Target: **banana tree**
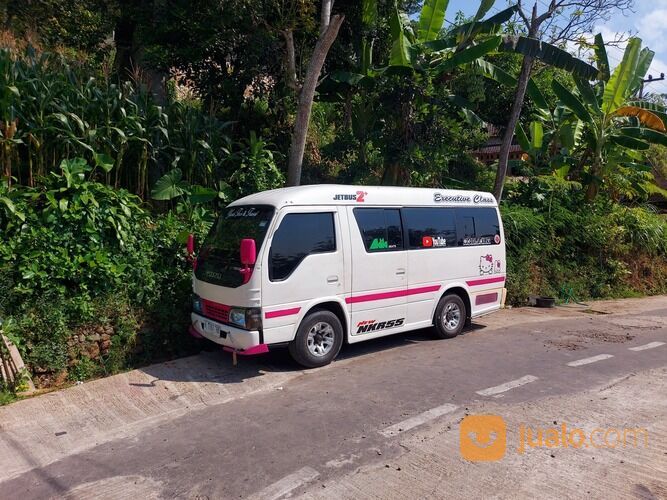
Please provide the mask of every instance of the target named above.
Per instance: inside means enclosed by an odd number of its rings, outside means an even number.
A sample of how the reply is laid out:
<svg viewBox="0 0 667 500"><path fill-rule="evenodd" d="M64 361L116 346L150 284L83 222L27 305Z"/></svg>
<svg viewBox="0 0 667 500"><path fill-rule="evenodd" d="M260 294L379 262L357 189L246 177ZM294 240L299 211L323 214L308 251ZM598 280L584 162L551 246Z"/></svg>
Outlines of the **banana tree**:
<svg viewBox="0 0 667 500"><path fill-rule="evenodd" d="M352 102L351 95L364 96L379 87L380 82L390 82L389 86L394 91L390 100L392 104L380 121L374 118L379 115L373 106L377 104L366 98L354 99L354 105L350 105L352 130L363 145L373 127L380 126L388 135L386 151L408 151L415 111L420 105L434 106L451 105L460 109L464 118L470 122L478 125L482 122L468 109L466 101L458 96L443 93L446 87L441 83L455 70L498 48L502 40L497 33L503 23L509 20L515 12L515 7L510 7L488 18L483 19L494 4L495 0L483 0L471 21L448 30L442 30L449 0L425 0L417 22L413 22L394 4L390 10L391 48L387 59L379 64L373 64L373 34L377 32L377 0L362 0L362 52L358 58L360 62L353 71L333 73L331 80L339 86L338 93L345 96L348 103ZM386 163L382 183L393 184L409 182L409 173L401 165L399 158L395 158ZM437 97L424 95L419 89L425 85L437 89ZM397 139L401 144L395 145Z"/></svg>
<svg viewBox="0 0 667 500"><path fill-rule="evenodd" d="M589 201L595 198L600 187L619 169L632 167L643 169L643 151L649 150L650 144L667 145L666 110L661 106L633 99L637 92L655 54L647 48L641 48L641 39L633 38L628 41L621 63L612 71L600 71L600 81L593 85L581 78L575 78L577 90L573 92L556 81L552 81L552 88L569 117L562 126L562 137L572 137L572 148L578 150L583 180L588 185L586 196ZM598 60L603 61L602 67L609 67L602 38L599 34L596 38L595 48Z"/></svg>

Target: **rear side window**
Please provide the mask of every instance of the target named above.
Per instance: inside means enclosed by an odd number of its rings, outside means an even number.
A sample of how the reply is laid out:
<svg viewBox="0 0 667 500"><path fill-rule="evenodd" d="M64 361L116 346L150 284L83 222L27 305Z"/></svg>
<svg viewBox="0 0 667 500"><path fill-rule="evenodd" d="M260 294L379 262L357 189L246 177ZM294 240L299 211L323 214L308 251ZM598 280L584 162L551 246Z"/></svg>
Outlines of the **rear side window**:
<svg viewBox="0 0 667 500"><path fill-rule="evenodd" d="M365 209L354 209L354 215L356 220L367 252L373 253L377 252L403 250L403 242L401 218L399 209L369 208Z"/></svg>
<svg viewBox="0 0 667 500"><path fill-rule="evenodd" d="M269 257L269 280L274 281L283 280L290 276L304 258L311 254L332 252L336 250L335 234L333 213L296 213L285 215L273 237Z"/></svg>
<svg viewBox="0 0 667 500"><path fill-rule="evenodd" d="M482 208L456 208L456 219L458 231L458 246L464 246L487 245L499 244L500 240L500 226L496 210L487 206Z"/></svg>
<svg viewBox="0 0 667 500"><path fill-rule="evenodd" d="M409 249L415 249L424 248L457 247L457 233L455 209L451 208L426 208L406 208L402 210L404 224L407 229Z"/></svg>

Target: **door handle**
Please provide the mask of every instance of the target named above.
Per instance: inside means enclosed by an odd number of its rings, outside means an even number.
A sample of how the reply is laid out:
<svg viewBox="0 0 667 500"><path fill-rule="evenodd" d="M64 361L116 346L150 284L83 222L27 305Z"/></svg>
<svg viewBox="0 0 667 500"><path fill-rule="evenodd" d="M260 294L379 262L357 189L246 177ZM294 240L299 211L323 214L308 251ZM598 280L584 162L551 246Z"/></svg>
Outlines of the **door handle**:
<svg viewBox="0 0 667 500"><path fill-rule="evenodd" d="M327 283L334 283L338 282L339 277L334 275L332 276L327 277Z"/></svg>
<svg viewBox="0 0 667 500"><path fill-rule="evenodd" d="M404 275L406 274L406 270L403 268L398 268L396 271L396 275Z"/></svg>

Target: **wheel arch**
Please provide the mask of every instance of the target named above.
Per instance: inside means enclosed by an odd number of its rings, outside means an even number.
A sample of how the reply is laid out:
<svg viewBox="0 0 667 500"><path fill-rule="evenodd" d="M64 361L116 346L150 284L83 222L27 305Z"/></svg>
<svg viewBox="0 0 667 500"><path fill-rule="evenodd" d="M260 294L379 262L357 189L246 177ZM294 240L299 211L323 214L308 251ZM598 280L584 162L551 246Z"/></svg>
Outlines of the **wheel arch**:
<svg viewBox="0 0 667 500"><path fill-rule="evenodd" d="M337 316L340 321L343 328L343 339L344 343L347 343L349 327L348 322L348 318L344 307L340 302L333 300L328 300L313 305L307 309L301 320L301 322L310 314L316 311L323 310L331 312Z"/></svg>
<svg viewBox="0 0 667 500"><path fill-rule="evenodd" d="M454 285L444 290L438 302L447 295L453 294L459 296L464 303L466 308L466 321L470 321L472 314L471 302L469 293L467 289L460 285ZM435 316L435 309L433 314Z"/></svg>

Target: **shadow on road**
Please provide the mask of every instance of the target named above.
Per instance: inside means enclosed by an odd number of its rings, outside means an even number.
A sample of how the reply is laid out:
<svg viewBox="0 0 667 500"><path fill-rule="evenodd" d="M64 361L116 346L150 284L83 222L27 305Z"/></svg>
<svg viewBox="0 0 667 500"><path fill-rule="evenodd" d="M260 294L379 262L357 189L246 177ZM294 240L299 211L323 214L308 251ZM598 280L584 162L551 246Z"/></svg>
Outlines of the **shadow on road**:
<svg viewBox="0 0 667 500"><path fill-rule="evenodd" d="M292 360L286 347L275 348L266 354L255 356L238 356L237 366L233 366L232 355L211 343L206 343L204 351L197 355L153 365L141 369L141 371L154 378L149 382L130 382L131 386L148 388L155 387L158 381L182 382L205 382L227 384L241 383L251 379L277 373L290 373L302 371L301 367ZM438 340L430 327L418 330L374 339L354 344L344 345L336 361L349 360L411 345L429 342L447 342L447 340ZM466 335L486 327L474 323L465 329L461 335Z"/></svg>

